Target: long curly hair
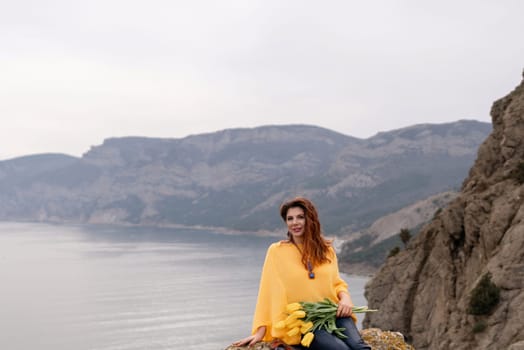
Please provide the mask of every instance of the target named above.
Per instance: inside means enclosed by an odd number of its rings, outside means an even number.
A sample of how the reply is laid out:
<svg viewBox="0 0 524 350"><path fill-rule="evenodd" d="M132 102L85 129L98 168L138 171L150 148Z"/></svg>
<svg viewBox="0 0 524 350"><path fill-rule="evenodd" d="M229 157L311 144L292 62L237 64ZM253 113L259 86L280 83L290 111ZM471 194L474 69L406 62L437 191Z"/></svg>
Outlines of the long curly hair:
<svg viewBox="0 0 524 350"><path fill-rule="evenodd" d="M280 208L280 214L285 223L286 221L287 213L290 208L300 208L304 211L305 217L305 224L303 238L303 245L301 250L302 256L302 262L307 269L309 261L314 267L331 261L329 257L330 251L331 241L324 238L323 235L316 207L310 200L303 197L297 197L283 203ZM288 230L287 234L290 241L294 244L293 237Z"/></svg>

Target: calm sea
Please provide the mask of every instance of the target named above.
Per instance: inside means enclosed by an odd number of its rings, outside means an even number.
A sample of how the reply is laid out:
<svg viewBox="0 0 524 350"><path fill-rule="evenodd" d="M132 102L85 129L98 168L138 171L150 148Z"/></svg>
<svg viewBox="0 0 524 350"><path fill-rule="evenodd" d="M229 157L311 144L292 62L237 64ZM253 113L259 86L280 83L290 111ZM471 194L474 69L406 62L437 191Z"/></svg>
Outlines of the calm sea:
<svg viewBox="0 0 524 350"><path fill-rule="evenodd" d="M249 334L258 285L259 276L267 246L277 239L216 234L199 230L141 229L14 223L0 223L0 349L21 350L139 350L149 349L222 350L232 342ZM349 284L355 304L366 305L362 290L368 278L343 276Z"/></svg>

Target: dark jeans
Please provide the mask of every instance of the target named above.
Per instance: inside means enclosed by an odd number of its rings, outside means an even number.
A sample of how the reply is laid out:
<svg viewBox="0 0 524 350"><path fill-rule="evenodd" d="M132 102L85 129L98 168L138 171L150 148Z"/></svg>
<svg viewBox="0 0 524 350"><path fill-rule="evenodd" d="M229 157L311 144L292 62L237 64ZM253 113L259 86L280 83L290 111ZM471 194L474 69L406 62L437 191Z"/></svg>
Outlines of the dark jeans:
<svg viewBox="0 0 524 350"><path fill-rule="evenodd" d="M293 347L298 350L306 350L304 349L314 350L371 350L371 347L363 341L357 328L354 322L351 318L337 318L336 323L337 327L342 327L346 329L342 332L348 337L344 339L339 338L333 334L331 334L324 330L318 330L314 332L314 338L309 348L306 348L300 345L294 345Z"/></svg>

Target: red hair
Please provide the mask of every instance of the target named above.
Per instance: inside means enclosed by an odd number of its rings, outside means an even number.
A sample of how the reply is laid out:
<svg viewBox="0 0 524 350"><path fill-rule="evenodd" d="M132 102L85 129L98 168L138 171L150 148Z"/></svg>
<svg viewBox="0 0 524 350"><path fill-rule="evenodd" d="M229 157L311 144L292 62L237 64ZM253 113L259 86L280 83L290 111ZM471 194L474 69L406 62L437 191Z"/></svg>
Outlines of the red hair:
<svg viewBox="0 0 524 350"><path fill-rule="evenodd" d="M320 223L317 211L313 203L309 200L303 197L297 197L282 204L280 208L280 214L285 223L286 221L287 212L291 208L300 208L304 211L305 219L305 224L303 238L303 246L301 251L302 255L302 262L306 268L309 261L314 267L330 261L328 256L330 251L331 242L323 237ZM294 244L292 235L288 232L289 240Z"/></svg>

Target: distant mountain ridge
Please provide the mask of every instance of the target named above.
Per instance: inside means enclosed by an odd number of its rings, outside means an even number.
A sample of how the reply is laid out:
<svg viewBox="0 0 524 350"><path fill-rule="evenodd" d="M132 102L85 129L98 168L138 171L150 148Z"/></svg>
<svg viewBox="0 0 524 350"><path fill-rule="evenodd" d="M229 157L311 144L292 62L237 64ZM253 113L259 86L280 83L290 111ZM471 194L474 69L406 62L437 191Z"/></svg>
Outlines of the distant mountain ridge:
<svg viewBox="0 0 524 350"><path fill-rule="evenodd" d="M282 200L295 195L310 196L318 205L325 231L330 234L339 234L341 229L356 230L366 227L378 218L432 194L459 187L475 157L478 147L491 131L491 124L468 120L461 121L444 124L426 124L380 133L367 139L359 139L315 126L302 125L266 126L249 129L229 129L214 133L194 135L178 139L163 139L139 137L109 138L101 145L93 147L80 158L61 155L34 155L0 162L0 220L20 220L88 223L157 225L199 225L249 231L272 230L282 227L277 212Z"/></svg>

